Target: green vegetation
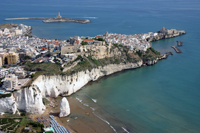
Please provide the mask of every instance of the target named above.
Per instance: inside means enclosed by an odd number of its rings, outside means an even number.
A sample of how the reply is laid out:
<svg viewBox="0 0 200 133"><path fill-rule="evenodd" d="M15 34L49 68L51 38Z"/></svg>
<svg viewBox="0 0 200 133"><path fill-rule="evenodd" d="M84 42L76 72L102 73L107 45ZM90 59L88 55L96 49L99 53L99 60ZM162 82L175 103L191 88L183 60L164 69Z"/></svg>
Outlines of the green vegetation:
<svg viewBox="0 0 200 133"><path fill-rule="evenodd" d="M2 98L11 97L11 93L7 94L0 94L0 98Z"/></svg>
<svg viewBox="0 0 200 133"><path fill-rule="evenodd" d="M150 60L154 60L161 57L160 52L157 51L151 47L150 48L149 47L145 53L140 53L142 52L137 51L137 54L142 58L144 62Z"/></svg>
<svg viewBox="0 0 200 133"><path fill-rule="evenodd" d="M101 41L106 41L102 38L94 38L94 40Z"/></svg>
<svg viewBox="0 0 200 133"><path fill-rule="evenodd" d="M136 52L139 56L140 58L142 56L142 52L138 51Z"/></svg>
<svg viewBox="0 0 200 133"><path fill-rule="evenodd" d="M43 104L46 105L50 102L45 98L41 99L43 100Z"/></svg>
<svg viewBox="0 0 200 133"><path fill-rule="evenodd" d="M25 34L25 36L28 36L30 38L34 37L33 36L29 34Z"/></svg>
<svg viewBox="0 0 200 133"><path fill-rule="evenodd" d="M78 56L74 61L74 62L79 60L82 59L82 56L78 55Z"/></svg>
<svg viewBox="0 0 200 133"><path fill-rule="evenodd" d="M23 58L26 60L31 59L31 57L27 55Z"/></svg>
<svg viewBox="0 0 200 133"><path fill-rule="evenodd" d="M82 40L81 45L88 45L88 43L84 41L83 42Z"/></svg>
<svg viewBox="0 0 200 133"><path fill-rule="evenodd" d="M30 71L38 71L33 75L31 75L32 79L33 80L29 80L29 82L25 85L22 87L27 87L31 85L31 83L41 75L58 75L62 74L62 70L60 66L61 65L59 65L55 63L29 63L31 62L27 63L26 68L25 66L25 70Z"/></svg>
<svg viewBox="0 0 200 133"><path fill-rule="evenodd" d="M123 47L123 45L119 44L119 47Z"/></svg>
<svg viewBox="0 0 200 133"><path fill-rule="evenodd" d="M19 123L21 120L21 118L13 118L15 119L11 118L1 118L0 121L0 126L1 124L0 129L2 131L7 131L5 132L15 133L18 127L19 127Z"/></svg>
<svg viewBox="0 0 200 133"><path fill-rule="evenodd" d="M20 123L19 126L21 127L16 131L20 132L18 131L25 132L24 129L26 127L30 127L33 129L31 130L39 133L42 133L44 125L39 123L39 122L32 121L27 119L23 118Z"/></svg>
<svg viewBox="0 0 200 133"><path fill-rule="evenodd" d="M35 74L31 74L31 78L34 78L35 76Z"/></svg>
<svg viewBox="0 0 200 133"><path fill-rule="evenodd" d="M157 51L151 47L149 48L154 54L159 55L160 55L160 52Z"/></svg>
<svg viewBox="0 0 200 133"><path fill-rule="evenodd" d="M49 75L55 75L53 74L57 75L63 72L60 70L60 66L58 64L52 63L30 63L26 65L25 70L30 71L41 71L45 72L42 74ZM35 75L36 77L36 74Z"/></svg>
<svg viewBox="0 0 200 133"><path fill-rule="evenodd" d="M120 46L116 43L114 43L112 44L116 47L118 47Z"/></svg>

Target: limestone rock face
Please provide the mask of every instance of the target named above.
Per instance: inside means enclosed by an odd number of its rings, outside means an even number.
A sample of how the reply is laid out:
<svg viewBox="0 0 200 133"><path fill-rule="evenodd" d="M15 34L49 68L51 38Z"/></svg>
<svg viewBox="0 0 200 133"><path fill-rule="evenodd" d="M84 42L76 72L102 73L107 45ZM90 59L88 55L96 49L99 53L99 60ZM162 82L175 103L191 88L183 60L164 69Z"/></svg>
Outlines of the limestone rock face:
<svg viewBox="0 0 200 133"><path fill-rule="evenodd" d="M0 112L4 113L5 112L15 114L15 113L17 109L16 103L14 98L12 95L11 97L1 98L0 101Z"/></svg>
<svg viewBox="0 0 200 133"><path fill-rule="evenodd" d="M63 94L66 96L70 95L74 93L80 89L89 82L92 81L94 81L103 76L112 74L126 69L130 69L137 68L142 66L143 62L142 60L141 60L136 63L129 63L123 64L125 63L117 64L111 64L101 67L103 66L101 66L97 68L93 68L90 72L89 70L83 71L81 71L72 75L66 76L58 75L52 76L48 76L42 75L37 78L32 84L38 86L39 90L40 90L43 97L49 96L52 97L56 97L61 94Z"/></svg>
<svg viewBox="0 0 200 133"><path fill-rule="evenodd" d="M153 65L157 63L158 59L154 59L156 60L149 60L145 62L147 66L148 65L149 67L149 65Z"/></svg>
<svg viewBox="0 0 200 133"><path fill-rule="evenodd" d="M42 100L42 96L41 92L37 86L33 85L32 86L25 88L22 89L18 91L16 91L13 93L15 98L15 100L17 104L17 108L18 110L22 110L26 112L29 112L35 114L41 114L45 111L46 107L44 105Z"/></svg>
<svg viewBox="0 0 200 133"><path fill-rule="evenodd" d="M63 97L60 103L60 112L59 117L65 117L69 115L70 113L70 109L68 101L65 97Z"/></svg>

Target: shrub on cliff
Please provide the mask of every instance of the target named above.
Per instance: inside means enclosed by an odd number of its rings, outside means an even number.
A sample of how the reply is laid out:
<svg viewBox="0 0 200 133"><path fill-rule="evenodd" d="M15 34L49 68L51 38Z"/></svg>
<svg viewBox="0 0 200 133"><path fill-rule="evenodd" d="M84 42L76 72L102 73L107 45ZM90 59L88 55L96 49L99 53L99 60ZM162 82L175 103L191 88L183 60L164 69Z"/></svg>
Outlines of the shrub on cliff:
<svg viewBox="0 0 200 133"><path fill-rule="evenodd" d="M160 52L157 51L151 47L149 49L154 53L157 55L160 55Z"/></svg>

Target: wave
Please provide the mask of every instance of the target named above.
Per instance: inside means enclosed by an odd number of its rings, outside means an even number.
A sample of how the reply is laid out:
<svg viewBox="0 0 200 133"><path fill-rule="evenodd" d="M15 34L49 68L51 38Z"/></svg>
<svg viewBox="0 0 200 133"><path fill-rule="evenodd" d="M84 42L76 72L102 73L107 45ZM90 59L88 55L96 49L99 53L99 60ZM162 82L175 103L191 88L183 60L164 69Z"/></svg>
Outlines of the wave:
<svg viewBox="0 0 200 133"><path fill-rule="evenodd" d="M82 103L82 100L76 97L77 100Z"/></svg>
<svg viewBox="0 0 200 133"><path fill-rule="evenodd" d="M94 19L98 19L98 17L82 17L85 18Z"/></svg>
<svg viewBox="0 0 200 133"><path fill-rule="evenodd" d="M128 129L125 129L123 126L122 128L125 132L130 133L126 130Z"/></svg>
<svg viewBox="0 0 200 133"><path fill-rule="evenodd" d="M82 102L82 100L76 97L77 100L83 105L87 107L89 107L89 105L85 103Z"/></svg>
<svg viewBox="0 0 200 133"><path fill-rule="evenodd" d="M96 103L97 101L97 99L92 99L92 101Z"/></svg>
<svg viewBox="0 0 200 133"><path fill-rule="evenodd" d="M91 99L92 101L96 103L97 101L97 99L95 99L91 98L88 94L85 93L87 97Z"/></svg>
<svg viewBox="0 0 200 133"><path fill-rule="evenodd" d="M83 105L87 107L89 107L89 105L84 103Z"/></svg>
<svg viewBox="0 0 200 133"><path fill-rule="evenodd" d="M105 120L93 112L92 111L93 114L106 123L112 128L115 133L117 133L116 129L112 126L111 126L109 122Z"/></svg>
<svg viewBox="0 0 200 133"><path fill-rule="evenodd" d="M95 108L89 107L94 111L95 111Z"/></svg>

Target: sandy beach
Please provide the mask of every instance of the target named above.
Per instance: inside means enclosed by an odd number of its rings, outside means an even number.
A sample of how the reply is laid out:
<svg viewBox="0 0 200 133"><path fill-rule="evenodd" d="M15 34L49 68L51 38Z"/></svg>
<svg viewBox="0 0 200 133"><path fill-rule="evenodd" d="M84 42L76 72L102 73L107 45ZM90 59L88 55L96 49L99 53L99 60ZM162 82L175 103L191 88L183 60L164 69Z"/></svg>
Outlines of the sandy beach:
<svg viewBox="0 0 200 133"><path fill-rule="evenodd" d="M68 101L69 101L71 114L68 116L63 118L59 118L60 106L60 100L63 98L59 96L60 97L54 98L47 98L50 102L50 103L46 105L46 109L44 113L41 115L36 115L32 114L31 116L32 120L37 121L37 117L41 117L40 118L43 116L46 119L50 120L49 115L49 114L54 115L55 120L61 125L68 129L70 132L75 133L104 133L102 132L108 133L112 133L114 132L112 128L105 122L103 121L94 114L93 115L93 110L89 107L87 107L81 104L78 100L73 97L66 97ZM45 123L46 125L50 124L49 121Z"/></svg>

